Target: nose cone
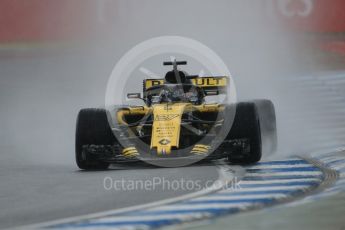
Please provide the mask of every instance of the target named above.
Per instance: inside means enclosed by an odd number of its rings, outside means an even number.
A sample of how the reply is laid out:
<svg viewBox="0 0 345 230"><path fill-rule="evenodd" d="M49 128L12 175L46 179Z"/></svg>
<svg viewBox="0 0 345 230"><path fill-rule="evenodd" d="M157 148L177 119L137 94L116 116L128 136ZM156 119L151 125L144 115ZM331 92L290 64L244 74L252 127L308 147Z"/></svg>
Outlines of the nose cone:
<svg viewBox="0 0 345 230"><path fill-rule="evenodd" d="M165 103L167 104L158 104L153 106L153 110L154 120L152 129L151 144L151 149L157 148L157 153L160 155L170 154L172 147L179 147L179 143L181 122L182 115L185 108L188 104L184 103L179 103L171 104Z"/></svg>

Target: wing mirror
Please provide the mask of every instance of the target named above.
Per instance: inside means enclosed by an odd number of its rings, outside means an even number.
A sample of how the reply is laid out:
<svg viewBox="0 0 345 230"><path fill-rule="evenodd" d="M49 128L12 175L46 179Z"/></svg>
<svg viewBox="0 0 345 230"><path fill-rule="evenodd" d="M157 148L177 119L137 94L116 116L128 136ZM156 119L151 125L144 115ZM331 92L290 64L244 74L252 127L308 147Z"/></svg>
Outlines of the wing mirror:
<svg viewBox="0 0 345 230"><path fill-rule="evenodd" d="M219 95L219 91L217 90L204 90L205 96L212 96Z"/></svg>
<svg viewBox="0 0 345 230"><path fill-rule="evenodd" d="M142 99L141 96L141 94L139 93L128 93L127 96L128 99Z"/></svg>

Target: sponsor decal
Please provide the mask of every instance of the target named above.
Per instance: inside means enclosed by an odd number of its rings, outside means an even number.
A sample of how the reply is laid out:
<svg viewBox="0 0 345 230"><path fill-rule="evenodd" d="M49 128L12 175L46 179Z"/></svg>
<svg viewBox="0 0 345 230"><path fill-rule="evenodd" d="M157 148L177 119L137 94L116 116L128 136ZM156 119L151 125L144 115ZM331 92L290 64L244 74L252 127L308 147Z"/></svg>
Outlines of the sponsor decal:
<svg viewBox="0 0 345 230"><path fill-rule="evenodd" d="M203 78L198 78L192 79L192 83L195 85L202 87L213 86L226 86L227 84L227 78L225 77L201 77Z"/></svg>
<svg viewBox="0 0 345 230"><path fill-rule="evenodd" d="M179 116L178 114L165 114L161 115L159 114L155 116L155 121L168 121L173 119Z"/></svg>

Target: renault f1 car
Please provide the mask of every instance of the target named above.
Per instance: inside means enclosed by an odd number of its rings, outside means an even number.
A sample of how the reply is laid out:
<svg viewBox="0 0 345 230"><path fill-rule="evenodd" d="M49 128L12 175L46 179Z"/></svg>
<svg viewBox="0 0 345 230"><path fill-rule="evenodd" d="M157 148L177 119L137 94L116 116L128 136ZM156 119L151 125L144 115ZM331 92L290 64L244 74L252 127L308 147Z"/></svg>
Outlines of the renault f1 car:
<svg viewBox="0 0 345 230"><path fill-rule="evenodd" d="M164 62L163 65L173 65L173 70L167 72L163 79L145 79L143 83L143 93L128 93L127 98L144 100L144 105L132 106L114 106L114 112L104 109L82 109L78 115L76 129L76 139L75 146L76 162L79 168L88 170L95 169L106 169L112 163L164 160L189 159L192 164L196 159L203 160L225 159L234 164L251 164L259 161L262 155L264 142L271 143L269 148L264 152L273 152L276 147L276 121L274 107L270 100L257 100L232 104L218 103L207 103L205 98L226 93L230 80L229 76L207 77L200 77L196 75L189 75L185 72L178 69L178 65L187 65L186 61L176 61Z"/></svg>

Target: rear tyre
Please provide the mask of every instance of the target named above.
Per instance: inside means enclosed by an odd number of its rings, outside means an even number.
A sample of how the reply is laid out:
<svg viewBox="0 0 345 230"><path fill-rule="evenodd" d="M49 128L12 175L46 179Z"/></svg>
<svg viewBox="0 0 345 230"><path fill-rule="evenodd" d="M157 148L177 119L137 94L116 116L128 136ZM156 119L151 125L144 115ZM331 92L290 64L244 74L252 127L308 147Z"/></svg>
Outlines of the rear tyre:
<svg viewBox="0 0 345 230"><path fill-rule="evenodd" d="M83 151L83 146L88 145L111 145L115 143L115 138L109 126L106 111L103 109L82 109L79 113L77 119L76 129L75 150L76 163L80 169L89 170L101 170L109 168L109 163L93 158L88 157Z"/></svg>
<svg viewBox="0 0 345 230"><path fill-rule="evenodd" d="M235 117L233 125L226 139L227 140L238 140L243 139L248 140L248 144L247 148L233 148L229 155L228 159L231 163L238 164L252 164L257 162L261 159L262 153L261 133L260 128L260 122L257 108L254 102L242 102L237 104Z"/></svg>

